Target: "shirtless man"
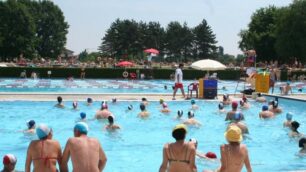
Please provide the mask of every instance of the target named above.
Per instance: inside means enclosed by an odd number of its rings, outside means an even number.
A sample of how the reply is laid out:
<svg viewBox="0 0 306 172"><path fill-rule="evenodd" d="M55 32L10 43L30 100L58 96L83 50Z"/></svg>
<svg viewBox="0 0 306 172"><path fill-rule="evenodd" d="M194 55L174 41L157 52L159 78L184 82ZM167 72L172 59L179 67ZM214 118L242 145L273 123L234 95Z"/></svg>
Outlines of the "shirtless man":
<svg viewBox="0 0 306 172"><path fill-rule="evenodd" d="M145 104L141 103L140 105L140 109L141 111L138 115L138 117L144 118L149 116L149 113L146 109L146 108Z"/></svg>
<svg viewBox="0 0 306 172"><path fill-rule="evenodd" d="M192 110L196 110L199 109L198 104L197 106L195 100L192 99L191 102L191 108Z"/></svg>
<svg viewBox="0 0 306 172"><path fill-rule="evenodd" d="M282 109L279 107L278 106L278 101L275 100L270 103L271 105L269 109L269 110L275 114L280 113L282 113Z"/></svg>
<svg viewBox="0 0 306 172"><path fill-rule="evenodd" d="M249 160L248 151L246 145L240 144L242 140L242 134L240 128L236 126L232 126L230 127L229 127L225 134L225 136L229 144L227 144L221 145L220 149L221 157L221 166L219 170L217 171L222 172L240 172L245 164L247 171L248 172L252 172L252 170L251 165Z"/></svg>
<svg viewBox="0 0 306 172"><path fill-rule="evenodd" d="M269 118L273 118L275 116L274 113L268 110L268 106L267 105L263 105L262 108L262 112L259 113L259 118L265 119Z"/></svg>
<svg viewBox="0 0 306 172"><path fill-rule="evenodd" d="M120 126L115 124L114 123L114 118L111 114L109 117L108 115L108 120L109 124L105 126L105 129L109 130L113 130L120 129Z"/></svg>
<svg viewBox="0 0 306 172"><path fill-rule="evenodd" d="M240 128L242 132L242 134L249 134L249 131L247 125L241 121L235 121L231 123L230 123L227 128L228 129L232 126L236 126Z"/></svg>
<svg viewBox="0 0 306 172"><path fill-rule="evenodd" d="M242 109L246 109L250 108L250 104L246 102L245 102L242 100L239 101L240 105L241 110Z"/></svg>
<svg viewBox="0 0 306 172"><path fill-rule="evenodd" d="M290 112L289 111L286 115L286 120L283 124L284 127L289 127L290 129L291 126L293 114Z"/></svg>
<svg viewBox="0 0 306 172"><path fill-rule="evenodd" d="M102 105L101 110L98 110L95 115L95 119L104 119L109 118L107 117L113 114L108 110L108 105L106 103L102 103Z"/></svg>
<svg viewBox="0 0 306 172"><path fill-rule="evenodd" d="M164 145L163 152L163 160L159 170L159 172L192 172L197 171L197 168L195 162L196 151L194 146L184 141L187 133L187 127L183 124L180 124L176 125L172 132L172 136L177 140L173 143L168 143Z"/></svg>
<svg viewBox="0 0 306 172"><path fill-rule="evenodd" d="M286 86L282 87L280 87L281 89L281 94L288 95L290 90L291 94L292 94L292 87L291 87L289 82L287 82Z"/></svg>
<svg viewBox="0 0 306 172"><path fill-rule="evenodd" d="M91 138L87 136L88 131L88 127L86 123L82 122L80 122L75 125L74 130L74 137L68 139L66 146L64 150L63 155L61 167L61 172L68 172L68 162L70 155L71 157L73 168L73 172L102 172L106 164L107 159L105 154L98 140L94 138Z"/></svg>
<svg viewBox="0 0 306 172"><path fill-rule="evenodd" d="M58 96L57 99L58 103L54 106L60 108L64 108L64 105L62 101L63 101L62 97L60 96Z"/></svg>
<svg viewBox="0 0 306 172"><path fill-rule="evenodd" d="M188 119L183 122L183 124L190 125L194 125L199 127L200 125L201 127L201 123L197 120L194 118L194 112L193 111L189 111L188 114Z"/></svg>
<svg viewBox="0 0 306 172"><path fill-rule="evenodd" d="M31 134L35 134L35 125L36 127L35 122L34 120L31 120L27 122L27 127L29 128L23 131L25 133Z"/></svg>
<svg viewBox="0 0 306 172"><path fill-rule="evenodd" d="M257 102L266 102L266 98L261 95L261 93L257 93L256 103Z"/></svg>
<svg viewBox="0 0 306 172"><path fill-rule="evenodd" d="M236 101L233 101L232 104L232 110L228 112L226 117L225 120L226 121L231 120L235 120L235 113L237 116L236 112L238 112L237 110L238 104ZM240 111L239 113L240 115L240 120L244 120L244 116Z"/></svg>
<svg viewBox="0 0 306 172"><path fill-rule="evenodd" d="M41 124L37 127L36 132L39 139L40 140L35 140L31 142L28 148L27 155L26 159L25 172L31 172L31 164L33 160L33 172L57 172L56 165L56 163L61 164L61 162L62 154L60 145L58 141L52 139L53 134L51 129L46 125L45 124Z"/></svg>

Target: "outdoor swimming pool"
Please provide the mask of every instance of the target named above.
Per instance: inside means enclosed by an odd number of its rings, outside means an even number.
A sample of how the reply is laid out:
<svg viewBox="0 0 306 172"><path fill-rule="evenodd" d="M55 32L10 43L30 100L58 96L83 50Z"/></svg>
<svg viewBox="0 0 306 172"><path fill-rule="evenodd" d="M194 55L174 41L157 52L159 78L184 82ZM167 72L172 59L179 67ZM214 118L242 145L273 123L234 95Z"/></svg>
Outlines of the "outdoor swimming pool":
<svg viewBox="0 0 306 172"><path fill-rule="evenodd" d="M100 141L107 155L108 159L105 172L135 172L139 171L154 172L158 171L160 165L162 160L162 148L165 143L174 141L171 135L172 128L181 121L174 120L177 110L184 110L184 119L190 107L190 101L177 101L167 102L172 111L169 115L165 115L159 112L160 107L158 102L151 102L147 109L152 115L147 119L140 119L136 117L139 111L139 102L135 101L130 102L124 101L120 101L115 104L109 103L109 108L115 115L115 123L121 125L122 129L116 132L108 132L102 129L106 122L92 121L88 122L90 129L89 136L98 138ZM258 117L258 112L261 108L262 104L253 102L251 109L243 111L250 131L249 138L242 142L248 146L253 171L258 172L266 171L268 172L285 171L305 169L306 158L295 156L299 149L297 141L287 137L288 130L282 127L286 112L290 111L294 113L293 119L300 122L300 132L306 133L306 113L303 108L306 104L305 102L293 101L279 99L280 107L285 108L284 113L271 120L262 121ZM0 133L1 137L0 142L0 157L9 152L17 155L18 160L17 165L17 169L23 171L25 162L27 146L32 139L36 139L36 136L28 136L16 131L25 129L27 120L34 119L38 123L46 123L52 127L54 131L54 139L59 140L63 149L68 138L73 136L72 130L75 123L79 118L79 112L87 112L87 118L92 118L97 110L100 106L100 102L94 102L93 106L86 106L84 102L79 102L79 111L70 110L72 102L65 102L66 108L60 109L53 107L56 102L43 102L19 101L7 102L0 102ZM218 102L212 101L198 100L197 103L200 107L199 111L195 111L195 117L204 125L200 128L190 127L186 139L193 138L198 139L199 143L198 150L205 153L209 151L215 152L220 159L219 145L226 143L223 134L226 128L225 115L215 113ZM197 159L198 170L209 169L214 169L219 166L219 162L213 162ZM132 112L125 112L129 104L133 104L134 108ZM225 108L229 111L229 106Z"/></svg>
<svg viewBox="0 0 306 172"><path fill-rule="evenodd" d="M174 85L173 81L169 80L137 80L133 81L129 80L109 80L93 79L79 80L69 81L62 79L39 79L35 80L31 79L0 79L0 92L52 92L75 93L151 93L155 94L166 93L170 94L173 92L172 87ZM243 82L239 82L237 85L237 81L230 81L218 80L218 94L230 93L234 94L237 86L237 93L245 89L249 88L248 85ZM292 83L293 91L294 93L298 93L298 88L302 88L302 92L306 94L306 83L300 82ZM279 87L286 84L283 82L278 82L275 86L275 93L280 93ZM184 87L187 92L187 87L190 83L194 82L190 80L188 81L184 81ZM227 89L223 89L224 86ZM167 87L165 90L165 86Z"/></svg>

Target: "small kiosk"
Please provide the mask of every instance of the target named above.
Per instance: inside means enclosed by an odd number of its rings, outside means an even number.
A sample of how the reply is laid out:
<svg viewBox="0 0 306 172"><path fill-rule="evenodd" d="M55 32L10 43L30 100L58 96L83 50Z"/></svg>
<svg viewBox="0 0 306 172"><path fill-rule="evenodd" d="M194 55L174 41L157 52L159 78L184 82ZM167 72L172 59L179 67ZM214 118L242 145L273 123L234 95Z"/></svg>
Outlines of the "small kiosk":
<svg viewBox="0 0 306 172"><path fill-rule="evenodd" d="M199 79L199 98L208 99L215 99L216 96L217 98L217 80L215 79L209 79L205 80L203 79Z"/></svg>

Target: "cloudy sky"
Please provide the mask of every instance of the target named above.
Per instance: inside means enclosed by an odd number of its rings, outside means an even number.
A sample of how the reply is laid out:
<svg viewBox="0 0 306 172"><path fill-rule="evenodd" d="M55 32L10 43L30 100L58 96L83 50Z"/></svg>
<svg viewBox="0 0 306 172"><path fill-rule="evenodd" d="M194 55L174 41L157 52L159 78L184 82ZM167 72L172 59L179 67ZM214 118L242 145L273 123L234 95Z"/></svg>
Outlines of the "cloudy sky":
<svg viewBox="0 0 306 172"><path fill-rule="evenodd" d="M123 19L133 19L137 21L155 21L160 23L165 28L170 21L186 22L190 28L197 25L205 18L216 35L218 46L223 46L226 53L235 55L242 52L237 48L239 39L238 34L241 29L245 29L250 21L251 14L257 9L271 5L278 6L288 6L293 0L153 0L150 1L146 0L53 0L63 11L66 21L70 24L67 40L67 48L72 50L78 53L86 49L90 51L96 51L98 46L101 44L101 39L113 21L118 18Z"/></svg>

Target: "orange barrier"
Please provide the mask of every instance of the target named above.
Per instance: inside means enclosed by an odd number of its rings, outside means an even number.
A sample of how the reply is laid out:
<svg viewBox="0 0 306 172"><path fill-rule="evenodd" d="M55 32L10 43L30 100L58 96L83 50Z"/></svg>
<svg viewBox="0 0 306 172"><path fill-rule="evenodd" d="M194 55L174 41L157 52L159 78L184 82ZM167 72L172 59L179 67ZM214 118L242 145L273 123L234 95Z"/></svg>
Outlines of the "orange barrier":
<svg viewBox="0 0 306 172"><path fill-rule="evenodd" d="M267 73L263 72L263 73L256 74L255 87L256 92L268 93L269 91L269 87L270 77L269 73Z"/></svg>

